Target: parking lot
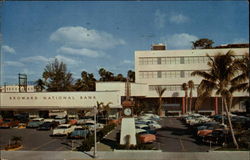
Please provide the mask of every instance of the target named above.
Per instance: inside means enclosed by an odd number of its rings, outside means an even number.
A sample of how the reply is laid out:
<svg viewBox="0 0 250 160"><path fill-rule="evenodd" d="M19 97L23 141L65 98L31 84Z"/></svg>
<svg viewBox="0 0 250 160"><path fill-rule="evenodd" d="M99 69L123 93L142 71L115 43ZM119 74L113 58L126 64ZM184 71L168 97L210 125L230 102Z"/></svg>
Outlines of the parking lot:
<svg viewBox="0 0 250 160"><path fill-rule="evenodd" d="M162 129L158 130L156 136L157 136L157 140L154 144L156 148L163 150L161 151L170 152L205 152L209 150L211 146L202 144L198 144L186 126L180 121L175 118L169 117L171 118L163 118L160 122L163 127Z"/></svg>
<svg viewBox="0 0 250 160"><path fill-rule="evenodd" d="M210 146L208 145L197 143L195 139L192 135L187 126L184 125L181 121L171 117L166 117L161 119L160 124L163 125L161 129L157 130L156 136L156 140L157 141L153 142L154 148L159 149L165 152L205 152L209 150ZM72 140L65 137L51 137L52 131L38 131L35 129L29 129L23 128L25 129L10 128L12 129L0 129L0 136L1 134L0 145L8 145L10 141L12 136L18 136L22 137L22 143L23 147L19 150L43 151L68 151L73 149L81 144L82 140ZM113 149L116 138L116 134L119 130L119 127L115 130L104 139L104 142Z"/></svg>
<svg viewBox="0 0 250 160"><path fill-rule="evenodd" d="M68 139L65 137L51 137L52 131L38 131L35 129L21 129L13 128L11 129L0 129L0 136L1 134L0 145L2 146L7 145L9 144L12 137L13 136L18 136L22 137L22 143L23 147L19 150L43 151L65 151L70 150L80 144L82 140L73 140L72 144L72 140Z"/></svg>

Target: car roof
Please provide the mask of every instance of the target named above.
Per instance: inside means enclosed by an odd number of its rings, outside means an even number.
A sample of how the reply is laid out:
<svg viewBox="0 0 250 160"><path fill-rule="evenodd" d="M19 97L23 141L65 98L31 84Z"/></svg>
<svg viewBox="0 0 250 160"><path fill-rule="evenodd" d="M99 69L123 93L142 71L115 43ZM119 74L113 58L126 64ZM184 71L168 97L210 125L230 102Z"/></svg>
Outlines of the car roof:
<svg viewBox="0 0 250 160"><path fill-rule="evenodd" d="M70 124L62 124L57 127L63 126L66 126L67 127L72 125Z"/></svg>
<svg viewBox="0 0 250 160"><path fill-rule="evenodd" d="M31 120L39 120L40 121L45 119L43 118L35 118Z"/></svg>

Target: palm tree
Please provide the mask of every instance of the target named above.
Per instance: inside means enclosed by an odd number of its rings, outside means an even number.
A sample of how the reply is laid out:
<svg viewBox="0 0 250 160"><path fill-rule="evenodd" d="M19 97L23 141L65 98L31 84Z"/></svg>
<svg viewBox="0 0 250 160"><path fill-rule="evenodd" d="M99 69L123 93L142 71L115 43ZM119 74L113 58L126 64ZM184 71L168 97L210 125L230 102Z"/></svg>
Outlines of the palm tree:
<svg viewBox="0 0 250 160"><path fill-rule="evenodd" d="M162 97L164 93L166 90L166 88L162 88L161 86L157 86L156 88L155 86L155 89L159 97L159 106L157 110L157 114L160 116L162 116Z"/></svg>
<svg viewBox="0 0 250 160"><path fill-rule="evenodd" d="M110 110L111 110L110 105L111 104L113 103L111 102L107 102L109 103L105 104L102 102L99 103L97 100L97 106L98 114L100 114L101 113L103 117L105 115L106 120L106 124L107 124L109 116Z"/></svg>
<svg viewBox="0 0 250 160"><path fill-rule="evenodd" d="M38 79L35 83L36 83L36 87L35 85L36 91L41 92L45 89L45 84L43 80L42 79Z"/></svg>
<svg viewBox="0 0 250 160"><path fill-rule="evenodd" d="M194 83L192 80L189 80L188 83L188 88L190 89L189 96L190 100L189 101L189 112L193 111L192 110L192 99L193 95Z"/></svg>
<svg viewBox="0 0 250 160"><path fill-rule="evenodd" d="M235 62L235 64L240 71L242 72L232 80L232 84L235 86L231 88L231 91L237 91L235 90L242 91L246 91L250 92L250 83L249 79L250 75L250 62L249 55L247 54L245 54L244 58L240 59L236 59Z"/></svg>
<svg viewBox="0 0 250 160"><path fill-rule="evenodd" d="M235 138L234 131L232 125L228 107L229 107L229 103L228 98L229 100L232 95L230 91L230 87L233 87L231 82L235 76L237 72L237 68L234 62L233 53L232 51L228 51L225 55L223 55L219 53L213 58L208 55L206 56L211 60L208 62L208 66L210 67L209 71L196 71L192 72L192 76L197 75L203 77L203 79L199 85L199 89L202 90L202 96L206 95L211 97L212 91L216 91L216 94L221 96L223 100L230 129L231 135L232 133L233 142L236 148L238 149L239 147L237 142Z"/></svg>
<svg viewBox="0 0 250 160"><path fill-rule="evenodd" d="M111 108L110 109L110 104L112 104L112 102L108 102L107 104L103 104L103 107L104 115L106 115L106 124L107 126L107 122L109 121L109 116Z"/></svg>
<svg viewBox="0 0 250 160"><path fill-rule="evenodd" d="M185 112L184 110L185 114L187 112L188 102L188 87L187 83L183 83L182 86L182 90L186 91L185 92L185 105L184 103L185 107Z"/></svg>

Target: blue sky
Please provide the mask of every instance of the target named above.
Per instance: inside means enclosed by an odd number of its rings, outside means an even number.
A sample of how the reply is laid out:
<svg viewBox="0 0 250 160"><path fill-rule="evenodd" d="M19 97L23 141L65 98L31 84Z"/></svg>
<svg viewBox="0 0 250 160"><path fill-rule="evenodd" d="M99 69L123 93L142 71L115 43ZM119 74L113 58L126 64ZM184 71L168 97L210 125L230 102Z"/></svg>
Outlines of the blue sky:
<svg viewBox="0 0 250 160"><path fill-rule="evenodd" d="M74 78L80 78L80 73L84 70L93 74L98 78L98 70L102 67L116 74L121 73L125 76L129 69L134 70L134 50L149 50L152 43L166 43L168 49L191 49L191 42L201 38L208 38L213 40L216 45L231 43L249 43L249 7L247 1L190 1L186 2L178 1L130 1L124 2L98 1L90 2L86 1L70 2L47 2L10 2L4 2L1 12L2 18L1 30L3 41L1 49L1 53L3 58L3 82L10 84L16 84L18 81L17 73L27 73L29 81L34 81L41 77L43 70L47 64L57 58L67 64L69 71L73 73Z"/></svg>

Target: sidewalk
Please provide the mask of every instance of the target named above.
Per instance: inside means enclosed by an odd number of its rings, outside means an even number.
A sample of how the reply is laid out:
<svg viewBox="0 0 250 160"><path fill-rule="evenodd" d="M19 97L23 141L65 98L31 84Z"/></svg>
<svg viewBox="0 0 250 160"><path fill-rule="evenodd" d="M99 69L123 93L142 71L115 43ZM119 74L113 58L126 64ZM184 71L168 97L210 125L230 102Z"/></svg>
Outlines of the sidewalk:
<svg viewBox="0 0 250 160"><path fill-rule="evenodd" d="M236 152L226 151L198 152L167 152L135 151L126 151L118 152L120 151L110 152L97 152L97 157L95 158L92 157L93 152L89 152L85 153L81 152L61 151L5 151L1 151L1 160L17 160L19 159L32 160L81 160L95 159L106 160L104 159L111 160L166 160L164 159L171 160L202 160L200 159L209 160L250 160L250 152L244 151L234 151Z"/></svg>
<svg viewBox="0 0 250 160"><path fill-rule="evenodd" d="M97 151L113 151L114 148L116 144L116 133L119 132L120 128L120 126L117 126L117 127L106 135L102 141L97 143ZM93 147L92 150L93 152Z"/></svg>

